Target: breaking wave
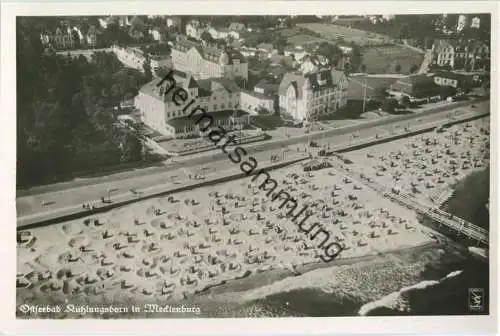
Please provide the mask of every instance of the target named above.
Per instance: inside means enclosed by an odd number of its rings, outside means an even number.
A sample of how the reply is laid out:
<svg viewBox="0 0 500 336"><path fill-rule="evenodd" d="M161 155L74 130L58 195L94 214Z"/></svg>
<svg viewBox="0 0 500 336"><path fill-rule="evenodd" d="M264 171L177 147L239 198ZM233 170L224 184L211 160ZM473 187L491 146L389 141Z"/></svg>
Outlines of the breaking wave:
<svg viewBox="0 0 500 336"><path fill-rule="evenodd" d="M448 279L451 279L457 277L464 272L461 270L450 272L446 277L444 277L438 281L434 280L430 280L422 281L414 285L404 287L397 291L389 294L378 300L367 303L360 308L358 315L363 316L367 316L379 311L387 311L387 309L394 312L398 312L403 314L407 313L409 314L413 312L411 298L420 293L424 293L425 291L441 284Z"/></svg>

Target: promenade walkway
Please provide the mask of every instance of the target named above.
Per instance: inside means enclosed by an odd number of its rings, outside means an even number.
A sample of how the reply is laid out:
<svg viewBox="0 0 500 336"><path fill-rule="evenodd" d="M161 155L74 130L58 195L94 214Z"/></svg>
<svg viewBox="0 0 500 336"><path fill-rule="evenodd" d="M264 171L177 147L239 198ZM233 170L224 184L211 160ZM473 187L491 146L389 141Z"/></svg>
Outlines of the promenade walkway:
<svg viewBox="0 0 500 336"><path fill-rule="evenodd" d="M134 176L118 180L103 179L101 183L87 183L84 179L78 187L39 193L29 193L16 199L16 203L18 215L17 227L23 227L63 220L76 215L87 215L88 211L83 208L83 203L90 203L96 207L96 211L105 211L119 204L123 205L163 193L173 192L201 186L208 183L216 183L234 175L241 172L238 166L228 162L227 155L219 152L208 157L210 163L206 163L207 158L203 157L196 158L197 166L193 166L194 162L188 160L175 163L173 167L167 167L155 168L158 172L154 174ZM380 136L378 128L365 129L358 138L353 138L354 132L343 131L332 144L331 149L337 151L344 151L353 150L359 147L410 135L400 124L394 124ZM260 144L247 148L249 155L255 156L260 164L269 165L270 154L283 154L282 162L274 163L274 166L294 163L294 157L303 159L304 155L302 151L305 147L303 143L298 145L294 141L286 145L279 141L274 147L272 143ZM426 118L420 119L419 123L411 123L411 132L422 132L451 121L433 115ZM453 122L479 117L487 114L476 111L463 111ZM188 174L207 176L206 168L210 169L210 177L203 180L188 180ZM113 204L102 203L99 199L109 193ZM407 125L405 120L402 125Z"/></svg>
<svg viewBox="0 0 500 336"><path fill-rule="evenodd" d="M96 213L106 211L135 202L151 198L170 194L204 186L223 182L238 178L245 177L245 175L241 170L239 165L233 164L229 169L218 171L213 171L207 175L197 174L198 178L193 178L196 174L186 171L182 178L178 178L179 172L176 178L165 179L164 183L152 185L146 188L139 190L129 189L125 188L117 190L113 194L111 189L103 192L102 185L97 191L102 195L110 194L108 199L106 196L103 202L96 196L91 202L85 201L71 202L70 204L45 211L39 211L26 215L18 217L17 224L18 229L33 227L39 225L49 224L86 216ZM291 153L274 162L259 162L259 169L271 170L299 162L307 158L306 153ZM87 209L83 207L83 203L88 203L91 207ZM90 198L93 193L87 192L84 197ZM192 175L190 180L187 175Z"/></svg>

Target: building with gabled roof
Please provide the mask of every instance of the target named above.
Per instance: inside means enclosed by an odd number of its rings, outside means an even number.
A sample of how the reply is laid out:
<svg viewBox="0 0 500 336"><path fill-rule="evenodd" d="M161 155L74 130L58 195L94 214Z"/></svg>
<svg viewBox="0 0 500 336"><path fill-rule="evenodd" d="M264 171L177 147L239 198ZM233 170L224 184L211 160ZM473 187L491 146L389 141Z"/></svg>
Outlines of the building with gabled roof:
<svg viewBox="0 0 500 336"><path fill-rule="evenodd" d="M345 106L347 102L347 93L349 82L345 74L332 68L330 68L304 74L300 72L290 73L286 73L280 83L278 92L279 96L279 107L280 113L290 116L295 120L304 121L308 121L316 117L327 115L332 115L337 111Z"/></svg>
<svg viewBox="0 0 500 336"><path fill-rule="evenodd" d="M440 39L435 41L432 47L433 63L441 67L448 66L452 69L459 70L468 70L472 71L481 69L485 70L489 68L490 56L490 49L487 43L477 40L442 39Z"/></svg>
<svg viewBox="0 0 500 336"><path fill-rule="evenodd" d="M420 98L432 96L437 94L437 86L434 81L434 79L430 76L420 74L418 75L414 75L408 76L398 79L395 83L391 85L390 90L415 98Z"/></svg>
<svg viewBox="0 0 500 336"><path fill-rule="evenodd" d="M440 86L450 86L460 90L464 90L473 86L473 76L467 74L450 72L448 71L441 71L434 73L433 78L435 83Z"/></svg>
<svg viewBox="0 0 500 336"><path fill-rule="evenodd" d="M179 31L180 31L182 22L181 18L176 16L171 16L173 17L168 17L166 21L167 27L172 27Z"/></svg>
<svg viewBox="0 0 500 336"><path fill-rule="evenodd" d="M257 83L252 91L248 90L241 90L241 108L245 111L253 114L258 113L263 110L267 110L267 113L274 114L278 109L278 85L274 84L267 80L263 79Z"/></svg>
<svg viewBox="0 0 500 336"><path fill-rule="evenodd" d="M300 64L300 71L305 74L308 73L316 72L323 69L327 69L331 67L330 66L328 59L324 56L320 55L313 55L307 54L301 59Z"/></svg>
<svg viewBox="0 0 500 336"><path fill-rule="evenodd" d="M172 62L175 69L186 72L190 72L198 79L202 79L219 77L232 78L240 77L246 80L248 79L248 64L245 58L239 51L232 49L224 49L213 46L209 46L189 40L185 37L179 36L171 52Z"/></svg>
<svg viewBox="0 0 500 336"><path fill-rule="evenodd" d="M148 60L152 71L155 76L156 74L156 69L163 67L168 67L170 64L170 57L167 55L153 55L146 53L139 48L127 47L121 47L113 44L112 49L113 53L115 54L120 62L127 67L136 69L144 73L144 63Z"/></svg>
<svg viewBox="0 0 500 336"><path fill-rule="evenodd" d="M86 42L89 47L95 48L97 45L97 41L98 31L96 27L92 25L87 32L85 38L86 38Z"/></svg>
<svg viewBox="0 0 500 336"><path fill-rule="evenodd" d="M186 35L194 39L199 40L201 39L201 36L203 32L207 31L209 27L206 25L197 20L192 20L186 24Z"/></svg>
<svg viewBox="0 0 500 336"><path fill-rule="evenodd" d="M198 133L196 125L193 119L189 117L192 108L198 106L214 117L215 125L221 125L227 130L247 122L242 116L249 114L240 107L241 89L234 81L228 78L210 78L198 80L190 73L171 69L167 80L155 79L141 87L138 94L135 98L135 106L139 110L142 121L149 126L162 134L178 137L192 136ZM174 79L176 88L183 88L188 92L189 97L185 105L178 105L173 101L173 93L175 89L170 90ZM227 111L236 111L239 117L229 122L228 118L235 116ZM194 101L191 108L185 109L186 104L193 99Z"/></svg>
<svg viewBox="0 0 500 336"><path fill-rule="evenodd" d="M239 22L231 22L229 26L229 30L233 31L237 31L238 32L246 30L246 28L244 24Z"/></svg>

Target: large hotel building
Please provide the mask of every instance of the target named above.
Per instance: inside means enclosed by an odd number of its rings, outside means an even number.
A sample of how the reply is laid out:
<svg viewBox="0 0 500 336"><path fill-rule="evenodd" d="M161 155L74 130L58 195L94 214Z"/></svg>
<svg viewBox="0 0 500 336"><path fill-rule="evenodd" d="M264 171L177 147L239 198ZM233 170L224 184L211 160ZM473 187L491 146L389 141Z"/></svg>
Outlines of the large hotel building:
<svg viewBox="0 0 500 336"><path fill-rule="evenodd" d="M246 80L248 79L248 63L240 52L233 50L224 50L217 48L208 46L189 40L183 36L179 36L172 50L171 54L173 66L176 69L187 73L191 73L196 79L204 79L218 77L233 78L240 77Z"/></svg>
<svg viewBox="0 0 500 336"><path fill-rule="evenodd" d="M347 104L347 92L349 85L348 79L343 72L332 69L325 69L303 74L299 72L295 73L286 73L281 82L279 88L279 105L280 113L289 116L295 120L304 121L310 121L312 116L319 117L327 115L332 115Z"/></svg>
<svg viewBox="0 0 500 336"><path fill-rule="evenodd" d="M182 72L177 70L173 70L173 77L177 87L183 87L195 101L192 108L198 105L214 118L214 126L222 126L227 131L239 129L241 125L248 124L248 114L256 114L259 107L263 107L267 109L272 109L274 99L269 95L259 92L257 88L255 92L243 91L233 80L226 78L213 78L196 80L192 74ZM162 134L180 138L199 135L197 125L189 115L191 108L183 111L184 106L177 106L172 100L171 94L174 90L164 95L170 84L166 80L163 85L158 86L162 79L157 78L142 87L135 99L135 105L139 110L143 122Z"/></svg>

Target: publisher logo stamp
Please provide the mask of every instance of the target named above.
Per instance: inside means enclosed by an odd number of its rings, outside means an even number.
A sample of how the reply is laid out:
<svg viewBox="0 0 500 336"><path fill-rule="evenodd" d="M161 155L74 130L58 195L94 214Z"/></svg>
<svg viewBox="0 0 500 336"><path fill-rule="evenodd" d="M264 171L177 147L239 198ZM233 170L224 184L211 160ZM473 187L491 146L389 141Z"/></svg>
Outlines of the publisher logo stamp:
<svg viewBox="0 0 500 336"><path fill-rule="evenodd" d="M469 310L472 311L479 312L477 311L482 311L484 308L484 290L481 288L469 288L468 297L468 302Z"/></svg>

